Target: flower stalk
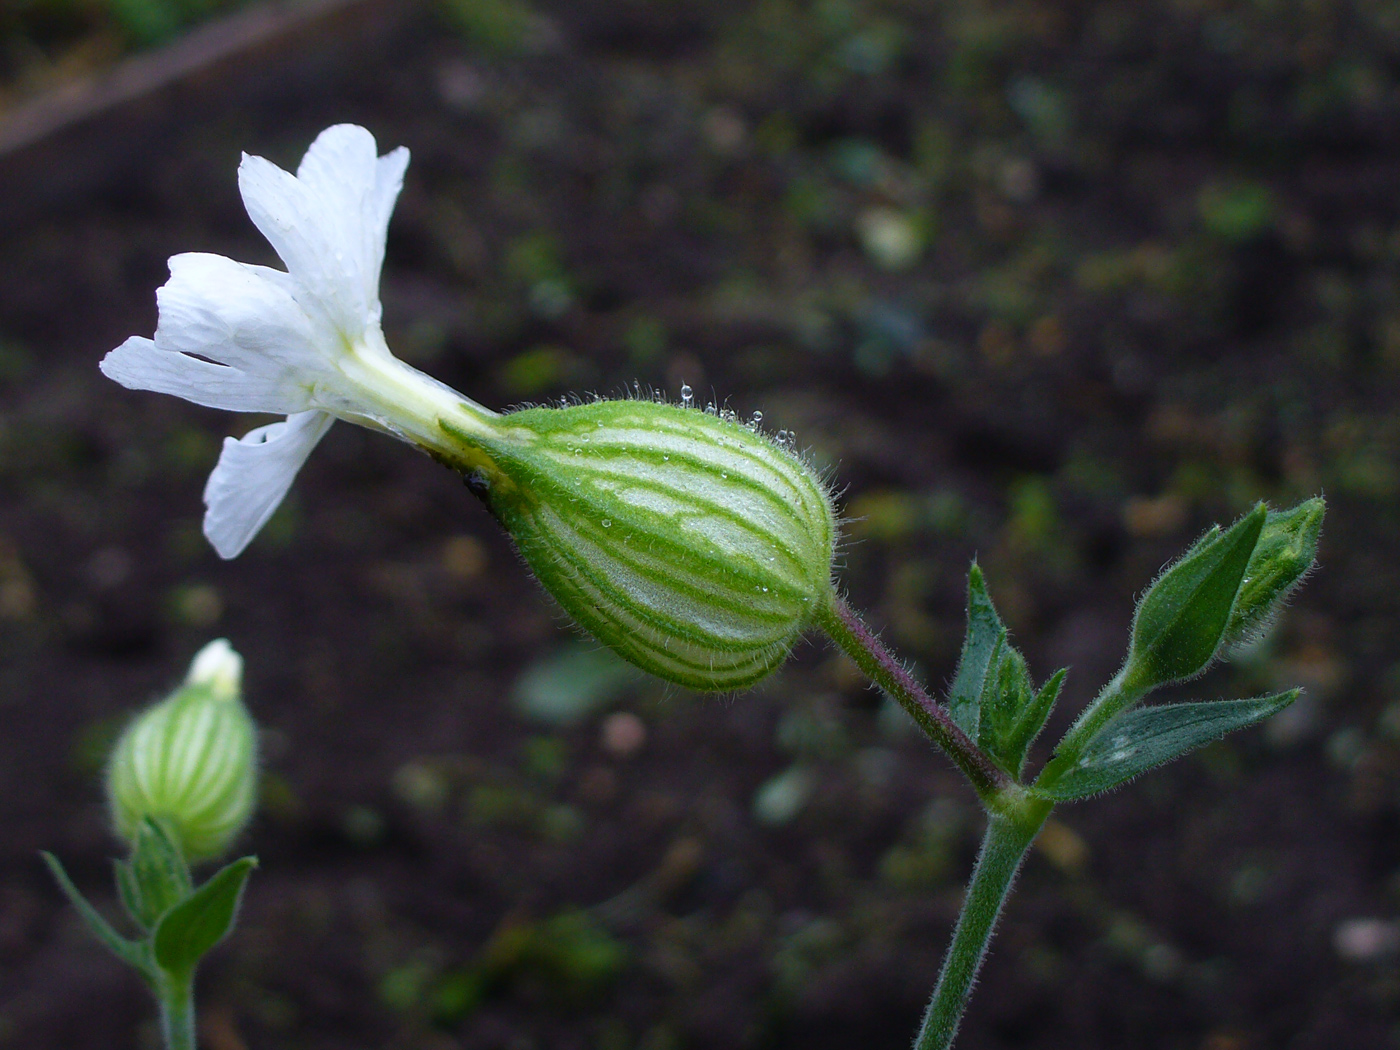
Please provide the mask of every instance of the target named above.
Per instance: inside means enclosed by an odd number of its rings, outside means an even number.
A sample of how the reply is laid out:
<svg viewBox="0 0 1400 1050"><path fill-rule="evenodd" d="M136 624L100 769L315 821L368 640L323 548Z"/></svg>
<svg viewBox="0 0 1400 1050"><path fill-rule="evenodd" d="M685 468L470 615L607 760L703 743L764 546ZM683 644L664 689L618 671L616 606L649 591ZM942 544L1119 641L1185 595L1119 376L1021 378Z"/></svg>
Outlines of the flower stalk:
<svg viewBox="0 0 1400 1050"><path fill-rule="evenodd" d="M889 650L841 597L832 590L819 613L818 624L855 663L868 678L896 700L934 743L942 749L969 780L985 804L993 810L1001 807L1007 791L1015 785L1013 779L987 756L952 719L945 708L934 700L923 686Z"/></svg>

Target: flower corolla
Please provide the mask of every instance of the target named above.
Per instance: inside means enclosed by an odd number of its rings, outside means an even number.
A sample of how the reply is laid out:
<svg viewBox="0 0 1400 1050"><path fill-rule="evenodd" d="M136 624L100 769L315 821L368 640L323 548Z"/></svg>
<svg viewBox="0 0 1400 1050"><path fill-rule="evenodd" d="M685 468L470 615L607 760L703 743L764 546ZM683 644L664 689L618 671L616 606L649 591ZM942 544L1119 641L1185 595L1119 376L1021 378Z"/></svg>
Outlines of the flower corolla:
<svg viewBox="0 0 1400 1050"><path fill-rule="evenodd" d="M173 394L201 405L233 411L283 414L287 419L255 428L240 439L227 438L205 490L204 532L221 557L232 558L244 549L280 504L302 464L336 418L360 423L429 448L441 443L440 419L451 416L456 427L472 433L495 415L393 357L383 339L378 287L389 221L410 156L404 147L378 157L374 137L363 127L339 124L319 134L294 175L259 157L243 155L238 184L249 216L286 265L286 272L200 252L170 258L170 279L157 293L159 316L154 338L132 337L102 359L102 372L125 387Z"/></svg>

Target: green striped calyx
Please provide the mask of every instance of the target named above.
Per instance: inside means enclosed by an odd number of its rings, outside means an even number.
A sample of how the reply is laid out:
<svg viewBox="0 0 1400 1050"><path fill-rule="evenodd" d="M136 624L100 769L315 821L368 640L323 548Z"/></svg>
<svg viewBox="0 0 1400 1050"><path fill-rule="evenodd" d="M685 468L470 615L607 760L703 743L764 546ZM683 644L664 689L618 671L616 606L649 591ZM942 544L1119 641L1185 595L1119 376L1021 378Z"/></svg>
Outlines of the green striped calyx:
<svg viewBox="0 0 1400 1050"><path fill-rule="evenodd" d="M257 789L256 728L241 700L242 659L223 639L209 644L196 656L185 683L170 696L137 715L119 738L107 767L107 792L113 823L119 836L134 844L145 819L153 818L171 830L186 857L193 860L215 857L223 853L250 820L255 805Z"/></svg>
<svg viewBox="0 0 1400 1050"><path fill-rule="evenodd" d="M546 589L581 626L633 664L664 679L694 689L719 691L750 685L777 668L829 593L836 527L831 498L824 484L796 454L729 416L646 400L620 400L518 411L504 418L499 436L484 445L493 465L469 477Z"/></svg>

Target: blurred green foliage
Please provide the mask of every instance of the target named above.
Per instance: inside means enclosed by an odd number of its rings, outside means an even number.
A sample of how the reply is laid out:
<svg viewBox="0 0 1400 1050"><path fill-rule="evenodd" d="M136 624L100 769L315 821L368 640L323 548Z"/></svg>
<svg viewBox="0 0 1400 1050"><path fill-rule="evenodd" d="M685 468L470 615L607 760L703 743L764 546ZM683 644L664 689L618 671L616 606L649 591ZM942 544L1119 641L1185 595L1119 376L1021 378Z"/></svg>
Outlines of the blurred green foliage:
<svg viewBox="0 0 1400 1050"><path fill-rule="evenodd" d="M433 958L417 957L383 974L378 992L383 1003L398 1012L426 1012L438 1025L455 1025L476 1011L488 998L513 991L557 1008L581 1008L594 1004L605 995L630 962L630 951L587 913L576 909L564 909L544 919L506 922L467 964L441 971Z"/></svg>
<svg viewBox="0 0 1400 1050"><path fill-rule="evenodd" d="M468 41L484 51L507 55L520 50L527 40L535 19L534 12L524 0L443 0L441 7L449 20Z"/></svg>
<svg viewBox="0 0 1400 1050"><path fill-rule="evenodd" d="M12 0L0 9L0 42L4 43L3 53L13 61L16 56L34 51L52 54L74 43L96 36L116 37L125 47L142 47L167 41L183 28L215 13L239 6L247 0Z"/></svg>

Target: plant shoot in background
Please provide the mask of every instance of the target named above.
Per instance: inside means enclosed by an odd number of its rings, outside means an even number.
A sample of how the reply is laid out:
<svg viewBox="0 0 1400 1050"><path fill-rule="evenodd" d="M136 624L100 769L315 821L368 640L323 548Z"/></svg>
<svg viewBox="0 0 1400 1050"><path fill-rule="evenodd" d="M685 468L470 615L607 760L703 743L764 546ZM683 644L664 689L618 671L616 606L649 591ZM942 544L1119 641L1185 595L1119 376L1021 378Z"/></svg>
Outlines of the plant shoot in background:
<svg viewBox="0 0 1400 1050"><path fill-rule="evenodd" d="M208 644L195 658L185 682L168 697L137 715L121 735L109 759L106 785L114 832L131 848L127 860L114 860L118 899L140 936L129 938L116 931L77 890L54 855L44 853L46 864L92 934L110 951L142 976L158 1002L166 1050L193 1050L195 1045L194 978L199 961L232 930L246 879L258 862L251 856L233 861L196 887L188 863L224 855L252 817L257 791L256 729L241 700L242 659L223 639Z"/></svg>
<svg viewBox="0 0 1400 1050"><path fill-rule="evenodd" d="M1139 706L1154 689L1199 675L1215 660L1261 633L1313 563L1324 510L1318 498L1281 513L1258 506L1227 529L1213 528L1159 577L1139 602L1123 667L1072 725L1038 775L1025 774L1027 755L1056 702L1066 671L1038 685L1008 637L975 564L968 580L968 632L947 702L937 702L843 600L832 572L838 527L831 490L793 446L714 406L694 407L687 387L679 405L644 399L571 403L498 414L397 360L384 343L378 289L387 225L408 161L403 148L381 158L368 131L344 124L321 133L293 176L262 159L244 156L238 179L250 216L288 266L286 272L193 253L171 259L154 338L132 337L102 360L102 371L127 387L169 393L215 408L287 415L225 445L205 491L205 534L224 558L239 554L276 509L305 459L336 418L398 436L461 474L514 541L541 584L573 619L626 660L668 681L699 690L730 690L757 682L783 663L795 639L811 628L822 630L905 710L968 778L987 811L987 831L962 911L916 1045L923 1049L950 1046L995 924L1022 861L1055 804L1095 795L1285 707L1297 691L1255 699Z"/></svg>

